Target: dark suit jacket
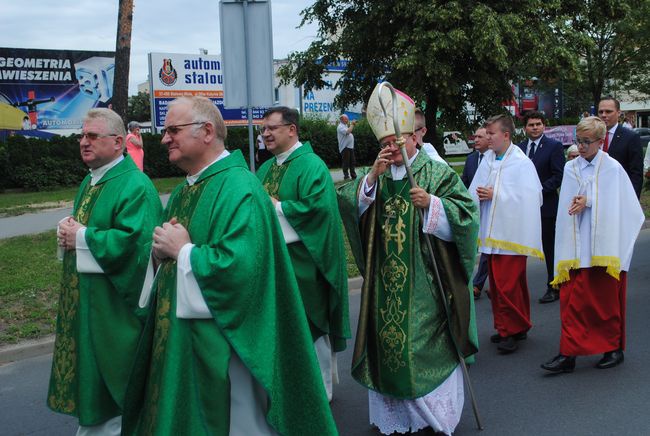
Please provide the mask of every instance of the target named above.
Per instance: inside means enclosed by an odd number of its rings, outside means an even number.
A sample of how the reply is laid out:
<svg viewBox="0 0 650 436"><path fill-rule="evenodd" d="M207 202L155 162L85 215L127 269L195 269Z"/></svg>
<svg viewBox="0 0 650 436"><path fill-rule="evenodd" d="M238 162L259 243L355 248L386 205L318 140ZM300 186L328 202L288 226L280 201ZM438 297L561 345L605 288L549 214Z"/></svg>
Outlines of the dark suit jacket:
<svg viewBox="0 0 650 436"><path fill-rule="evenodd" d="M479 152L475 150L469 154L466 159L464 168L461 177L461 179L467 188L470 186L478 167Z"/></svg>
<svg viewBox="0 0 650 436"><path fill-rule="evenodd" d="M609 145L608 154L619 162L623 167L630 179L638 197L640 197L641 191L643 184L643 153L639 134L628 128L619 125L615 131L613 139Z"/></svg>
<svg viewBox="0 0 650 436"><path fill-rule="evenodd" d="M543 204L541 208L541 216L547 218L556 217L559 199L558 190L561 185L565 162L564 150L562 143L558 141L543 135L537 149L535 154L532 159L535 166L541 183L543 187ZM527 139L517 145L526 153L529 139Z"/></svg>

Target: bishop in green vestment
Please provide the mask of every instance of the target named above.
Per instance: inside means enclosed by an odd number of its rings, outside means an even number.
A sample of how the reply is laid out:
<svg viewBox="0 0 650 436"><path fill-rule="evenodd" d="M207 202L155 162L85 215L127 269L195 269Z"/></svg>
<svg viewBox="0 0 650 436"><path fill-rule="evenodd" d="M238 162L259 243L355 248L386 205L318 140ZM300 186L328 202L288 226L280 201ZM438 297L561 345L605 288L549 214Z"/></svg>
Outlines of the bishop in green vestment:
<svg viewBox="0 0 650 436"><path fill-rule="evenodd" d="M346 339L350 337L346 261L341 222L334 185L326 165L313 151L309 143L302 144L298 138L298 111L285 107L275 107L265 113L263 132L265 144L274 157L263 164L257 174L274 205L285 236L278 243L286 242L304 305L328 397L332 400L332 382L337 380L335 353L346 349Z"/></svg>
<svg viewBox="0 0 650 436"><path fill-rule="evenodd" d="M170 161L188 173L187 181L174 190L164 214L164 223L154 231L153 256L158 269L150 287L146 280L139 304L150 309L127 392L123 432L129 435L274 435L337 434L320 378L307 323L286 246L277 242L282 235L272 204L257 178L250 172L240 152L230 153L223 148L227 129L218 110L209 99L203 97L179 98L169 105L163 142L168 147Z"/></svg>
<svg viewBox="0 0 650 436"><path fill-rule="evenodd" d="M416 431L428 427L450 435L459 422L463 404L463 382L456 346L465 358L478 351L473 302L469 284L475 258L478 227L477 209L459 177L448 165L432 161L426 154L417 151L414 130L414 103L407 95L398 92L398 116L409 161L418 187L411 189L393 127L392 115L386 120L379 104L379 92L376 87L368 104L368 120L382 147L373 167L358 179L339 188L339 204L352 249L364 280L359 321L352 366L352 376L369 390L370 421L383 433ZM431 238L444 292L450 304L448 318L424 239ZM384 88L385 107L391 108L391 94ZM425 222L421 220L417 208L424 209Z"/></svg>
<svg viewBox="0 0 650 436"><path fill-rule="evenodd" d="M110 109L94 109L89 112L84 122L80 144L82 160L90 167L90 173L83 181L74 202L73 216L60 221L58 235L60 248L65 250L63 258L63 278L59 301L54 354L47 403L52 410L78 417L80 426L108 434L119 434L119 417L122 412L124 394L133 357L142 326L136 315L138 297L144 278L153 229L161 218L162 208L158 193L149 178L140 171L130 157L122 157L125 132L121 118Z"/></svg>

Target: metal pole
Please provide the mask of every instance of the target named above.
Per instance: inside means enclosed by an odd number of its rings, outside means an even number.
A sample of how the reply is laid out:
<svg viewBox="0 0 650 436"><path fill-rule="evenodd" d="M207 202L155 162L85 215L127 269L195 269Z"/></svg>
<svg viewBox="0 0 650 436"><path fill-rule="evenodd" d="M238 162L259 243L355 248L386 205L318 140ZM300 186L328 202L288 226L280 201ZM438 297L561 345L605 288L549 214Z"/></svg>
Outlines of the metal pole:
<svg viewBox="0 0 650 436"><path fill-rule="evenodd" d="M483 430L482 422L478 411L478 407L464 357L458 345L451 334L451 315L448 301L441 282L439 271L430 238L428 234L424 234L426 243L438 289L439 295L443 303L450 333L451 338L460 364L464 379L469 391L472 406L477 426L479 430ZM382 86L387 86L392 95L393 123L396 137L396 141L400 149L411 188L417 187L411 168L408 162L408 158L405 146L405 141L402 136L397 118L398 111L396 94L392 85L387 82L383 82L380 87L378 94L381 107L386 116L386 112L381 97ZM424 222L424 211L418 207L420 222Z"/></svg>
<svg viewBox="0 0 650 436"><path fill-rule="evenodd" d="M245 61L245 70L246 88L247 112L249 144L249 150L250 168L253 173L255 173L255 152L253 138L254 134L253 129L253 122L251 102L251 90L250 75L249 54L248 21L247 9L248 7L248 0L243 0L243 19L244 35L245 55L244 53Z"/></svg>

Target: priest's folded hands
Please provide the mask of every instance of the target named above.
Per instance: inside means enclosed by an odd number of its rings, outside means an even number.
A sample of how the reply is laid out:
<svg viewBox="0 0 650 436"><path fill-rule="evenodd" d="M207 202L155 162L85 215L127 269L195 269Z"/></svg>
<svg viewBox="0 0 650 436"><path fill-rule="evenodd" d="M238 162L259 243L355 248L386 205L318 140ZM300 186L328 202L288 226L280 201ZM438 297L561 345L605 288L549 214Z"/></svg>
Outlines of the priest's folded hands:
<svg viewBox="0 0 650 436"><path fill-rule="evenodd" d="M59 245L67 250L74 250L76 247L76 239L77 231L83 226L71 217L67 219L59 224L59 228L57 234Z"/></svg>
<svg viewBox="0 0 650 436"><path fill-rule="evenodd" d="M191 242L189 234L186 228L177 222L175 218L172 218L169 222L165 222L162 226L159 226L154 229L153 240L153 255L158 259L172 258L176 260L181 249L184 245Z"/></svg>

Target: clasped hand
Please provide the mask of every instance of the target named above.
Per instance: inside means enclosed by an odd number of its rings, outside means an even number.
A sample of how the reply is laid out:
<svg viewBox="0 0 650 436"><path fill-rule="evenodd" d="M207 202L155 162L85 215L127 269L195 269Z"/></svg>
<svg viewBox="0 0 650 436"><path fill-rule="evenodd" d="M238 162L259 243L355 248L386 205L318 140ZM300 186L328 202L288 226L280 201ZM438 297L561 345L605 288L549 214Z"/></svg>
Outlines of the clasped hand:
<svg viewBox="0 0 650 436"><path fill-rule="evenodd" d="M492 200L493 196L493 187L477 187L476 191L478 197L480 201L483 201Z"/></svg>
<svg viewBox="0 0 650 436"><path fill-rule="evenodd" d="M159 260L170 258L176 260L182 247L186 244L191 242L189 234L185 227L177 222L176 218L172 218L169 222L165 222L162 226L159 226L154 229L153 240L153 255Z"/></svg>
<svg viewBox="0 0 650 436"><path fill-rule="evenodd" d="M58 245L66 250L72 250L76 249L76 239L77 231L83 226L74 219L73 217L68 217L67 219L59 223L57 234Z"/></svg>
<svg viewBox="0 0 650 436"><path fill-rule="evenodd" d="M587 199L585 195L579 195L574 197L569 207L569 215L575 215L581 213L586 207Z"/></svg>

